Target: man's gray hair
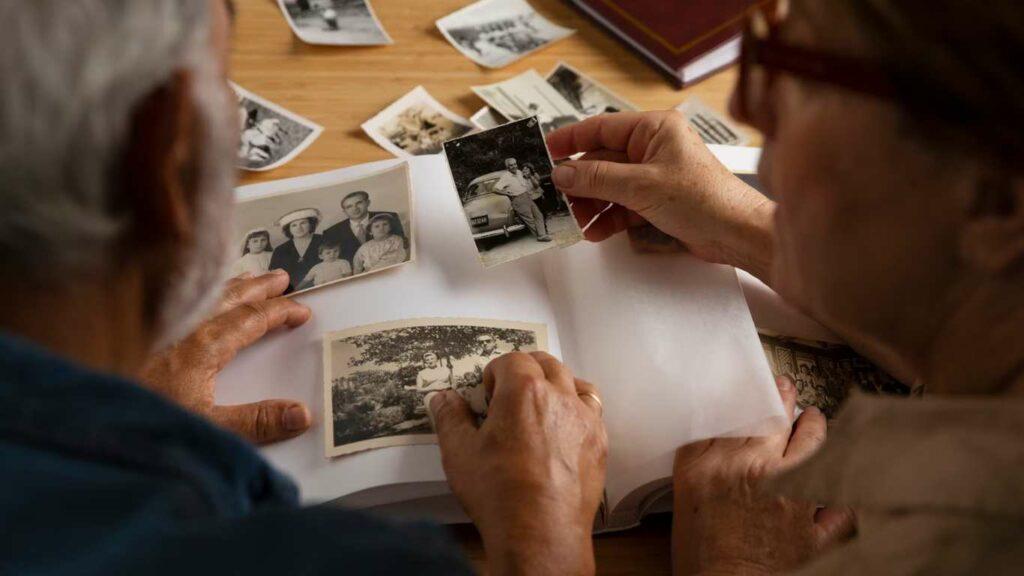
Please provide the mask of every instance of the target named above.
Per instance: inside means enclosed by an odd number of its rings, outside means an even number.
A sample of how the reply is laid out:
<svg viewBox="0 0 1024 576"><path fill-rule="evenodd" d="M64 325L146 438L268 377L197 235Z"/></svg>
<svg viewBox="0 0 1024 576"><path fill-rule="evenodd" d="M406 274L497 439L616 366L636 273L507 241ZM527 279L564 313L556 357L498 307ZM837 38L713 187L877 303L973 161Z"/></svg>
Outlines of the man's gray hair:
<svg viewBox="0 0 1024 576"><path fill-rule="evenodd" d="M0 20L5 26L0 38L0 250L3 254L0 275L14 273L30 277L96 270L111 264L113 248L127 230L132 216L115 195L120 191L117 179L136 107L177 72L210 65L211 14L209 0L26 0L0 2Z"/></svg>

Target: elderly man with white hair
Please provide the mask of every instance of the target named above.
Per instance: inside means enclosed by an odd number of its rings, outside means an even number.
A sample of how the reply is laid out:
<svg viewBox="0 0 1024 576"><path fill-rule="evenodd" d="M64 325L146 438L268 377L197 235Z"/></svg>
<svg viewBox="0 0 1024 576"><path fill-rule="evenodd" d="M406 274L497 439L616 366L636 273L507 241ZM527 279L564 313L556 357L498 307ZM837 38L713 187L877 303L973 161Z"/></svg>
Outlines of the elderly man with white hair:
<svg viewBox="0 0 1024 576"><path fill-rule="evenodd" d="M0 3L5 32L0 38L0 236L0 459L4 464L0 508L4 545L0 551L0 574L151 574L210 573L285 574L368 573L465 574L470 570L455 548L431 528L398 524L340 508L300 509L295 484L264 461L252 445L290 439L311 427L310 409L292 400L268 400L238 407L214 404L216 376L238 351L275 330L300 328L312 315L304 305L280 296L290 285L287 271L243 276L224 284L232 211L233 161L239 136L233 97L226 81L232 10L228 0L35 0ZM493 395L491 423L477 428L472 413L452 395L442 395L432 403L452 488L485 537L491 573L571 574L594 570L589 533L603 487L604 430L589 388L550 356L521 354L492 362L486 378ZM524 420L525 406L540 407Z"/></svg>

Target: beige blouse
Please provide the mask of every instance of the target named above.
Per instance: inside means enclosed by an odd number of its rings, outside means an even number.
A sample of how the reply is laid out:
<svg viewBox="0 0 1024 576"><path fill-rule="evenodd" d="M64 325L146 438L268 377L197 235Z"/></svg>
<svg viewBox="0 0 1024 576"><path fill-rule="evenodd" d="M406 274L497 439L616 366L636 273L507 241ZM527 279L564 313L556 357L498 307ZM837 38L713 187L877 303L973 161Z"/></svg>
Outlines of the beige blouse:
<svg viewBox="0 0 1024 576"><path fill-rule="evenodd" d="M825 504L848 505L858 510L859 534L849 542L830 551L797 573L801 575L954 575L1024 574L1024 396L928 397L921 399L881 398L859 394L852 397L836 422L823 449L808 461L774 480L772 487L784 495Z"/></svg>

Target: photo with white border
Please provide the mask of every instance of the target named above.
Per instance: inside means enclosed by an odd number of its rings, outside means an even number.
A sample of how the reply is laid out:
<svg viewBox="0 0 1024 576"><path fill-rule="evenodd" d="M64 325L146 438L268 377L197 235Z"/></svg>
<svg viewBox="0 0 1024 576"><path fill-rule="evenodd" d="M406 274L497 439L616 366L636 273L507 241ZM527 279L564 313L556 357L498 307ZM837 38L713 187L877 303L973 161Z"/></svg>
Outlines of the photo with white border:
<svg viewBox="0 0 1024 576"><path fill-rule="evenodd" d="M444 141L462 136L473 130L474 126L466 119L450 111L430 95L422 86L418 86L361 126L365 133L380 146L396 156L402 158L440 153Z"/></svg>
<svg viewBox="0 0 1024 576"><path fill-rule="evenodd" d="M415 259L415 244L412 218L413 210L409 166L405 162L355 179L343 179L314 186L302 185L302 178L282 181L281 188L250 198L242 188L236 191L237 205L233 246L237 251L230 273L234 277L248 272L255 276L277 269L288 271L290 282L286 294L295 294L397 267Z"/></svg>
<svg viewBox="0 0 1024 576"><path fill-rule="evenodd" d="M624 98L616 94L611 90L564 62L559 62L555 69L547 75L546 80L556 90L583 116L588 117L604 113L610 113L626 111L636 111L640 109Z"/></svg>
<svg viewBox="0 0 1024 576"><path fill-rule="evenodd" d="M427 410L427 403L434 393L454 389L464 398L476 414L484 416L487 405L482 372L490 361L512 351L531 352L548 350L547 328L544 324L476 319L446 318L422 318L381 323L325 334L323 341L324 365L324 400L325 456L330 458L373 449L437 443Z"/></svg>
<svg viewBox="0 0 1024 576"><path fill-rule="evenodd" d="M511 121L516 121L530 117L537 117L545 134L561 127L581 121L583 117L570 102L533 69L495 84L471 87L472 91L492 108Z"/></svg>
<svg viewBox="0 0 1024 576"><path fill-rule="evenodd" d="M289 162L311 145L323 133L323 127L259 96L231 82L238 100L238 110L240 129L240 140L236 166L241 169L256 172L273 170Z"/></svg>
<svg viewBox="0 0 1024 576"><path fill-rule="evenodd" d="M386 45L394 43L381 24L368 0L277 0L286 19L293 31L303 42L320 45Z"/></svg>
<svg viewBox="0 0 1024 576"><path fill-rule="evenodd" d="M437 27L448 41L461 53L482 66L489 68L502 68L555 42L574 34L575 30L556 25L542 16L526 0L482 0L436 21Z"/></svg>

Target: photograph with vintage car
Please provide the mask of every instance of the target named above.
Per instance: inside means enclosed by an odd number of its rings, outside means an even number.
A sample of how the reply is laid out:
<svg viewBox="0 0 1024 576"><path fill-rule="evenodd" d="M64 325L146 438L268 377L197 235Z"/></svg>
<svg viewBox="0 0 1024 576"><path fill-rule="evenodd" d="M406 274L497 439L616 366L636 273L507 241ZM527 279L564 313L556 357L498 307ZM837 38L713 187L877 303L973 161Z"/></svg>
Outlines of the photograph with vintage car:
<svg viewBox="0 0 1024 576"><path fill-rule="evenodd" d="M543 251L552 247L564 247L582 240L583 235L564 196L556 191L551 181L552 164L538 120L532 117L445 142L444 149L451 174L484 267L492 267Z"/></svg>

